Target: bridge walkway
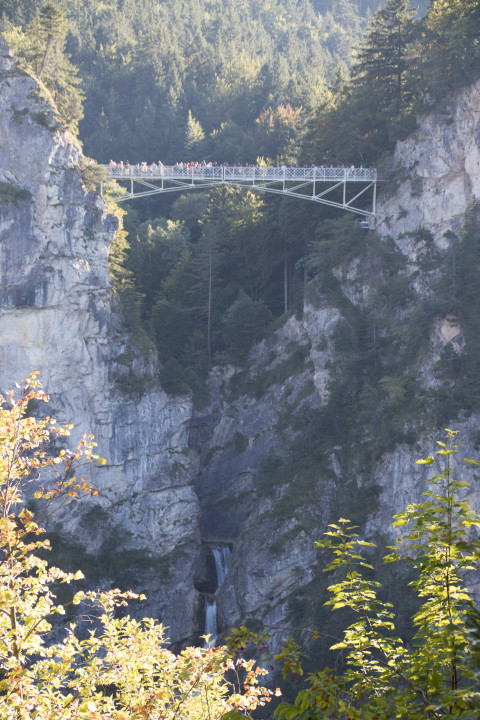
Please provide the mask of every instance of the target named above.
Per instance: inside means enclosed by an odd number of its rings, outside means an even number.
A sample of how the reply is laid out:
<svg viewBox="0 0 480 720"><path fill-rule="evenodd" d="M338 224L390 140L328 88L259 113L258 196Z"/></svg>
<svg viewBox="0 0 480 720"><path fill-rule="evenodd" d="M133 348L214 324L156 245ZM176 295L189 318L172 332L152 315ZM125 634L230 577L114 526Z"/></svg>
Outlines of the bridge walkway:
<svg viewBox="0 0 480 720"><path fill-rule="evenodd" d="M197 165L189 166L181 164L169 166L142 163L142 165L105 165L107 179L128 183L128 187L123 194L111 198L114 203L169 192L181 192L195 188L205 188L226 185L248 188L311 201L331 206L363 216L362 224L371 226L376 210L376 194L377 170L370 168L313 166L309 167L291 167L229 166ZM361 197L368 200L368 207L358 207L357 200ZM103 183L100 191L103 195Z"/></svg>

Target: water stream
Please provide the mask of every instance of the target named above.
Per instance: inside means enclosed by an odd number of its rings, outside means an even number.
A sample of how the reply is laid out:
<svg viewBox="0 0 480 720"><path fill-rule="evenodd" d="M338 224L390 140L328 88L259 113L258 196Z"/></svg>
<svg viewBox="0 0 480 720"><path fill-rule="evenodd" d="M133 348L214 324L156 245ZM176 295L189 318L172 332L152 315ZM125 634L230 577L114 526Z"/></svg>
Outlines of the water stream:
<svg viewBox="0 0 480 720"><path fill-rule="evenodd" d="M217 547L212 550L214 556L217 578L217 589L222 586L226 575L228 571L230 555L230 549L227 545Z"/></svg>
<svg viewBox="0 0 480 720"><path fill-rule="evenodd" d="M212 549L215 562L217 581L217 587L214 595L206 597L205 602L205 635L210 634L210 642L205 641L204 647L208 647L216 644L218 635L217 608L216 600L215 596L219 588L222 586L228 571L230 555L230 548L227 546L219 546Z"/></svg>
<svg viewBox="0 0 480 720"><path fill-rule="evenodd" d="M204 647L208 648L210 646L215 645L218 636L217 615L217 607L215 597L207 597L205 604L205 630L204 635L211 635L209 642L205 641Z"/></svg>

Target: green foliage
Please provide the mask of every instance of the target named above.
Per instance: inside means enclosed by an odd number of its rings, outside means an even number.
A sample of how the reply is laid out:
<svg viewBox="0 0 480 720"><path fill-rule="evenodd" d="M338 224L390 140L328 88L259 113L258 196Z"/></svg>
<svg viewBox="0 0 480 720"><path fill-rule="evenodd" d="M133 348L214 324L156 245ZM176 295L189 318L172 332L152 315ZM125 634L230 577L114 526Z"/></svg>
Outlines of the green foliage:
<svg viewBox="0 0 480 720"><path fill-rule="evenodd" d="M234 436L233 440L236 453L239 454L243 453L247 449L249 445L249 438L243 433L237 431Z"/></svg>
<svg viewBox="0 0 480 720"><path fill-rule="evenodd" d="M359 7L356 0L322 2L278 0L260 6L253 0L240 4L233 0L203 0L193 3L183 0L149 1L98 4L95 0L63 0L59 5L69 21L68 50L83 79L86 92L85 117L81 125L81 134L87 153L101 162L107 162L112 157L131 161L178 161L184 152L200 161L205 156L220 162L254 162L258 155L289 158L296 154L298 136L308 108L315 105L324 92L324 83L332 81L338 65L346 68L350 61L352 44L359 41L366 17L366 8L371 9L375 3L371 0ZM6 21L24 34L34 19L46 15L39 0L4 0L2 7ZM53 11L48 10L51 26L63 30Z"/></svg>
<svg viewBox="0 0 480 720"><path fill-rule="evenodd" d="M117 205L107 203L108 212L117 218L118 226L113 243L110 248L108 261L110 277L112 281L114 292L119 303L125 324L130 333L136 349L146 356L153 352L153 344L142 323L141 314L141 295L136 291L134 274L127 266L127 256L129 245L123 223L124 211ZM145 388L145 378L139 378L130 367L127 373L117 371L116 379L117 383L122 386L125 391L135 394L141 393ZM124 358L120 357L117 362L121 365ZM129 359L133 358L133 351Z"/></svg>
<svg viewBox="0 0 480 720"><path fill-rule="evenodd" d="M330 95L325 95L306 123L306 131L301 155L306 161L375 164L383 154L392 150L396 141L405 137L416 125L415 113L426 109L443 98L446 92L476 78L480 67L480 49L478 41L480 19L477 0L432 0L423 18L415 18L415 10L411 9L408 0L388 0L373 17L358 51L349 79L338 77Z"/></svg>
<svg viewBox="0 0 480 720"><path fill-rule="evenodd" d="M52 113L48 111L39 111L31 115L32 119L39 125L47 129L51 129L53 126L52 117Z"/></svg>
<svg viewBox="0 0 480 720"><path fill-rule="evenodd" d="M13 48L18 58L39 82L39 87L55 105L62 121L75 135L78 131L78 124L83 115L82 103L84 96L79 87L80 81L77 75L77 69L73 66L65 52L67 29L67 18L57 6L50 2L41 8L37 15L27 24L24 30L12 25L3 33L6 40Z"/></svg>
<svg viewBox="0 0 480 720"><path fill-rule="evenodd" d="M101 182L105 181L106 177L106 174L104 166L86 158L82 158L82 160L78 167L82 181L87 191L99 191L99 186Z"/></svg>
<svg viewBox="0 0 480 720"><path fill-rule="evenodd" d="M223 336L227 349L228 354L233 358L240 359L245 355L252 345L263 337L266 329L272 319L272 314L268 307L261 301L254 301L241 290L238 298L228 309L223 320Z"/></svg>
<svg viewBox="0 0 480 720"><path fill-rule="evenodd" d="M307 359L309 351L309 346L292 343L287 349L288 354L285 358L276 363L269 369L264 372L257 375L253 375L247 370L238 373L231 379L229 387L232 399L243 394L247 394L260 399L272 385L280 385L290 378L294 377L303 373L308 368L308 363Z"/></svg>
<svg viewBox="0 0 480 720"><path fill-rule="evenodd" d="M82 113L82 96L73 67L64 52L65 38L74 63L80 70L86 94L81 134L87 153L101 162L115 159L175 162L186 152L200 160L204 157L221 162L254 162L261 156L290 162L301 156L306 162L366 164L375 160L415 126L414 112L441 98L448 89L475 78L480 62L478 32L480 20L476 0L432 0L423 18L416 15L406 0L389 0L379 5L372 0L305 0L301 5L291 0L276 0L260 7L252 0L239 5L232 0L164 2L110 3L100 6L93 0L62 0L61 9L50 3L5 0L2 6L7 39L51 94L64 120L75 130ZM350 78L346 73L354 55ZM362 41L367 18L371 20Z"/></svg>
<svg viewBox="0 0 480 720"><path fill-rule="evenodd" d="M298 154L298 148L296 144L303 126L302 107L293 108L289 103L280 105L275 108L269 107L262 112L255 122L255 128L252 141L253 150L260 157L273 158L277 161L282 160L292 163Z"/></svg>
<svg viewBox="0 0 480 720"><path fill-rule="evenodd" d="M472 654L472 660L474 668L474 675L477 679L480 679L480 611L476 608L471 608L469 613L467 622L468 640L470 642ZM479 699L477 694L477 704Z"/></svg>
<svg viewBox="0 0 480 720"><path fill-rule="evenodd" d="M192 115L191 109L189 111L186 130L185 149L189 151L194 149L196 150L198 146L205 137L205 134L200 124Z"/></svg>
<svg viewBox="0 0 480 720"><path fill-rule="evenodd" d="M174 219L159 218L138 222L137 218L127 222L128 236L117 237L110 260L111 271L126 317L133 317L132 328L143 328L154 342L171 391L184 392L185 384L193 391L195 399L203 403L205 397L205 377L212 363L243 363L252 345L263 338L274 317L283 312L283 297L272 288L283 289L284 277L283 257L279 254L275 243L266 241L265 237L273 206L251 192L230 188L218 188L198 202L186 197L175 202L172 214ZM185 221L178 219L179 210L185 210Z"/></svg>
<svg viewBox="0 0 480 720"><path fill-rule="evenodd" d="M283 703L277 708L276 717L296 720L319 717L323 714L336 717L387 719L393 717L423 718L430 717L475 717L475 706L478 696L475 679L478 669L476 651L477 614L472 611L472 601L465 584L465 575L480 565L480 544L472 540L472 531L480 529L480 518L463 498L468 489L468 482L454 478L452 463L460 446L454 443L455 431L446 430L447 442L440 442L439 459L444 461L442 470L426 480L428 487L421 502L409 504L405 511L394 516L394 527L399 528L397 540L384 562L405 562L413 568L415 577L411 584L421 603L412 618L413 638L411 645L406 645L397 633L392 605L380 598L380 583L368 575L373 567L365 555L374 546L360 538L349 521L342 518L331 526L317 546L332 551L334 558L323 571L334 573L334 582L329 586L330 599L325 603L335 611L346 609L353 615L353 620L330 648L341 652L345 659L345 672L340 676L327 669L310 677L307 689L300 691L294 703ZM417 462L427 468L435 462L433 456Z"/></svg>
<svg viewBox="0 0 480 720"><path fill-rule="evenodd" d="M420 37L417 42L426 45L430 52L424 53L421 59L421 76L430 101L443 97L446 92L458 86L476 79L480 66L480 49L478 41L478 32L480 24L480 15L477 0L432 0L423 22L420 25Z"/></svg>
<svg viewBox="0 0 480 720"><path fill-rule="evenodd" d="M365 249L367 240L365 231L356 224L353 216L345 214L342 218L329 219L319 223L315 230L315 239L308 244L306 257L302 260L308 272L312 273L320 280L324 279L335 268L359 255Z"/></svg>
<svg viewBox="0 0 480 720"><path fill-rule="evenodd" d="M163 366L160 373L160 378L162 386L167 393L176 394L189 394L190 389L187 383L185 370L174 357L169 357L165 364Z"/></svg>
<svg viewBox="0 0 480 720"><path fill-rule="evenodd" d="M259 467L255 481L256 492L260 495L270 495L273 487L278 487L282 485L281 477L283 480L283 484L287 482L289 477L288 473L282 474L283 464L281 458L269 452L263 459Z"/></svg>

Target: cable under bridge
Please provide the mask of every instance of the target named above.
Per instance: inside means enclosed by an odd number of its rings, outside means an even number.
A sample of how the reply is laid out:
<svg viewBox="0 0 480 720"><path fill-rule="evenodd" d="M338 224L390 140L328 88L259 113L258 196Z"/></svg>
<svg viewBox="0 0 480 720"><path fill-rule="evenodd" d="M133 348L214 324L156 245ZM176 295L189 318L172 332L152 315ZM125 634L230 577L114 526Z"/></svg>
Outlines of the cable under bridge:
<svg viewBox="0 0 480 720"><path fill-rule="evenodd" d="M124 165L112 163L104 167L107 179L128 184L124 192L116 196L109 193L109 201L120 202L170 192L182 192L196 188L208 188L224 185L246 188L311 201L357 214L362 217L361 224L365 227L372 227L376 211L376 194L377 170L372 168L340 167L291 167L231 166L203 164L165 166L161 164ZM104 183L101 183L101 195L104 191ZM361 198L361 206L357 203Z"/></svg>

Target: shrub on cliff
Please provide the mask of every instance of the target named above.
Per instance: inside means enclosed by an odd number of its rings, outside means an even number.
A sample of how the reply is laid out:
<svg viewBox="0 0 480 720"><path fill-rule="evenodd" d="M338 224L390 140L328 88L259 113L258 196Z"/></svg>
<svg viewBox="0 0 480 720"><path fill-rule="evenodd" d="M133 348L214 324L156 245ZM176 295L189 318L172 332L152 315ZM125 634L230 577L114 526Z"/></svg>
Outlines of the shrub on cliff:
<svg viewBox="0 0 480 720"><path fill-rule="evenodd" d="M76 449L58 448L67 438L72 426L57 427L51 418L36 419L27 413L47 399L34 373L19 386L20 393L9 392L6 397L0 396L0 717L4 720L90 720L204 719L237 718L269 700L270 692L257 684L262 671L251 661L233 661L225 648L208 649L189 647L177 655L167 649L163 626L150 619L138 622L128 617L115 618L115 609L134 595L117 591L71 593L71 600L60 605L56 597L60 584L66 597L65 586L82 577L80 573L66 573L49 565L40 555L48 546L40 525L54 510L78 499L83 494L96 494L95 490L74 472L82 461L104 463L94 452L93 436L84 437ZM35 517L24 503L27 486L43 511Z"/></svg>
<svg viewBox="0 0 480 720"><path fill-rule="evenodd" d="M479 568L480 548L478 540L480 516L473 512L465 499L469 483L455 479L451 460L461 446L452 444L455 433L447 430L447 443L440 442L439 454L445 461L445 468L428 480L422 502L409 504L405 511L394 516L397 540L384 562L404 561L411 565L416 576L411 584L419 597L420 605L412 617L413 637L411 645L403 641L397 631L392 606L381 599L381 584L371 578L371 566L362 551L373 544L361 540L348 520L342 519L331 525L318 546L333 552L334 558L324 570L336 573L327 603L333 610L347 611L353 622L330 648L339 653L346 671L340 675L328 669L309 677L307 689L301 691L293 704L282 703L276 711L277 719L306 720L324 717L357 720L419 719L447 717L478 718L480 695L478 686L480 631L479 617L465 583L465 575ZM428 467L435 461L430 457L417 462Z"/></svg>

